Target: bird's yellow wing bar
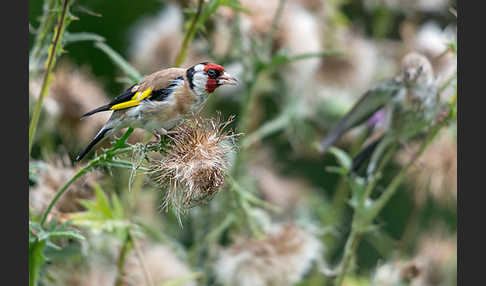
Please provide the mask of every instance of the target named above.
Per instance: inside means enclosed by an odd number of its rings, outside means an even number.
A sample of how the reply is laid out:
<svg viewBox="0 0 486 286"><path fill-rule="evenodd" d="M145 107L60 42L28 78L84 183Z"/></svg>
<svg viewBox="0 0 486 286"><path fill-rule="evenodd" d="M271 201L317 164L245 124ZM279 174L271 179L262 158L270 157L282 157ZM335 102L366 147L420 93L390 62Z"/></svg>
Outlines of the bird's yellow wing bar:
<svg viewBox="0 0 486 286"><path fill-rule="evenodd" d="M109 109L113 110L117 110L124 109L135 106L139 105L141 101L142 100L146 98L151 95L152 89L150 88L142 92L137 92L131 99L131 100L114 105Z"/></svg>

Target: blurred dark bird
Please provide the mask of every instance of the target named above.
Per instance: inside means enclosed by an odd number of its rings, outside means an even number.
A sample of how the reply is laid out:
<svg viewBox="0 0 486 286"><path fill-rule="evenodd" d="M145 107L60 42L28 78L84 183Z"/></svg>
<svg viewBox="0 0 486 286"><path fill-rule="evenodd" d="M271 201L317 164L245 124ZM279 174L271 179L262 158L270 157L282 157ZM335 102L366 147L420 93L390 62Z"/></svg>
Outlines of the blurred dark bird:
<svg viewBox="0 0 486 286"><path fill-rule="evenodd" d="M148 75L143 80L129 88L109 103L84 114L83 118L102 111L113 111L110 118L82 153L77 156L76 160L81 160L98 142L124 127L142 128L151 132L158 139L154 142L160 142L160 136L157 131L165 135L172 128L180 123L184 116L198 109L215 89L222 85L237 85L236 79L227 73L222 66L212 63L205 62L193 66L187 69L179 68L169 68Z"/></svg>
<svg viewBox="0 0 486 286"><path fill-rule="evenodd" d="M366 170L368 178L373 174L384 152L390 147L394 147L424 132L433 122L437 114L439 99L432 67L427 58L420 54L413 52L406 55L402 60L400 73L394 78L386 80L365 93L353 107L335 126L321 143L318 150L323 153L338 140L343 133L371 118L379 110L384 108L386 112L383 134L363 148L361 152L353 159L352 170L354 172L361 168L368 159L370 160Z"/></svg>

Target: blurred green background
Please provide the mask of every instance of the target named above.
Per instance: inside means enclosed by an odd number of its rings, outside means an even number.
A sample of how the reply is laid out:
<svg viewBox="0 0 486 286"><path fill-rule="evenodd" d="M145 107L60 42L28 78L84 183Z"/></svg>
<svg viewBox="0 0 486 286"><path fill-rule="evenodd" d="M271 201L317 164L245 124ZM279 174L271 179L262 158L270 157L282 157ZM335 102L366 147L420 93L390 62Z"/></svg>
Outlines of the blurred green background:
<svg viewBox="0 0 486 286"><path fill-rule="evenodd" d="M377 222L381 229L382 236L376 237L371 235L364 239L358 249L358 273L368 273L376 267L379 260L383 258L382 254L391 252L402 236L412 215L417 217L417 231L422 232L432 229L438 224L443 224L443 228L453 234L457 229L457 213L454 205L440 203L427 195L425 201L418 210L414 208L414 184L403 184L379 216ZM90 0L86 1L76 1L71 13L80 18L68 26L68 32L89 32L97 34L105 38L106 43L127 59L131 37L135 24L145 17L157 15L167 5L162 1L138 1L128 0L106 1ZM338 16L356 29L362 32L363 36L377 41L384 40L400 41L400 27L404 20L411 20L418 26L430 21L435 21L443 29L455 21L454 17L449 11L412 13L381 8L370 10L365 8L362 1L342 1ZM288 140L282 140L282 131L265 138L264 143L272 148L274 154L278 154L279 171L282 176L305 178L324 200L332 198L339 184L339 176L325 171L327 166L336 166L337 162L333 156L301 156L295 152ZM78 67L87 67L101 84L107 96L113 98L119 94L126 85L117 80L121 73L117 66L101 51L93 46L91 41L71 43L65 47L66 52L59 61L67 58ZM351 208L345 205L345 221L338 230L343 239L338 242L339 246L332 256L332 262L337 262L342 253L352 213ZM238 113L238 102L225 98L219 99L212 99L212 109L221 110L224 116ZM275 117L279 111L279 101L264 96L261 100L265 111L263 118L268 119ZM39 17L42 13L42 1L29 0L29 21L32 26L37 27ZM395 162L384 174L384 181L389 181L401 166ZM39 147L34 148L33 157L40 159ZM80 149L66 150L72 158ZM408 253L414 252L413 245L409 245ZM114 187L120 193L124 186ZM123 185L123 181L112 183ZM94 15L86 10L91 11L100 15ZM31 35L30 45L34 39ZM61 144L58 139L57 144Z"/></svg>

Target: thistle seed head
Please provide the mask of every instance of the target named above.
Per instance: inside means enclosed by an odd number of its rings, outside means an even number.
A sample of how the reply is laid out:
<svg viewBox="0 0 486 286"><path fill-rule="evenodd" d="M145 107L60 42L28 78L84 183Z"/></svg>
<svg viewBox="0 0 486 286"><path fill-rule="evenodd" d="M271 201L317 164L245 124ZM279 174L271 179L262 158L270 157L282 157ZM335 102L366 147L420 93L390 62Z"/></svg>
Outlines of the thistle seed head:
<svg viewBox="0 0 486 286"><path fill-rule="evenodd" d="M301 280L304 275L311 269L322 253L323 247L319 240L310 233L292 224L278 226L275 224L264 239L244 239L235 243L228 248L222 250L214 266L214 268L217 280L223 285L243 286L286 285L293 285Z"/></svg>
<svg viewBox="0 0 486 286"><path fill-rule="evenodd" d="M230 158L235 149L234 138L239 135L231 132L227 127L233 118L221 123L220 119L205 119L199 116L195 115L176 128L175 133L166 147L166 152L161 160L157 160L152 164L150 173L161 188L167 189L163 207L167 209L169 203L175 208L176 214L183 213L188 209L210 200L218 191L224 183L226 171L231 167Z"/></svg>

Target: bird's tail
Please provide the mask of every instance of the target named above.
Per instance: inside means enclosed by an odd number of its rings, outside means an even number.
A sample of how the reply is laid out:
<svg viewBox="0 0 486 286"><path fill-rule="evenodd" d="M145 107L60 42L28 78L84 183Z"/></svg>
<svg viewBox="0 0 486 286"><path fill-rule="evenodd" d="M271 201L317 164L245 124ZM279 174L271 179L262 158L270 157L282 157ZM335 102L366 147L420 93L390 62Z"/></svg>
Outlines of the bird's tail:
<svg viewBox="0 0 486 286"><path fill-rule="evenodd" d="M107 111L110 110L111 105L106 105L102 106L90 111L85 114L81 116L81 119L85 119L84 118L89 116L95 113L103 111Z"/></svg>
<svg viewBox="0 0 486 286"><path fill-rule="evenodd" d="M92 140L83 152L82 152L76 157L76 161L80 161L94 146L104 138L105 138L106 133L112 129L114 128L102 128L98 133Z"/></svg>

